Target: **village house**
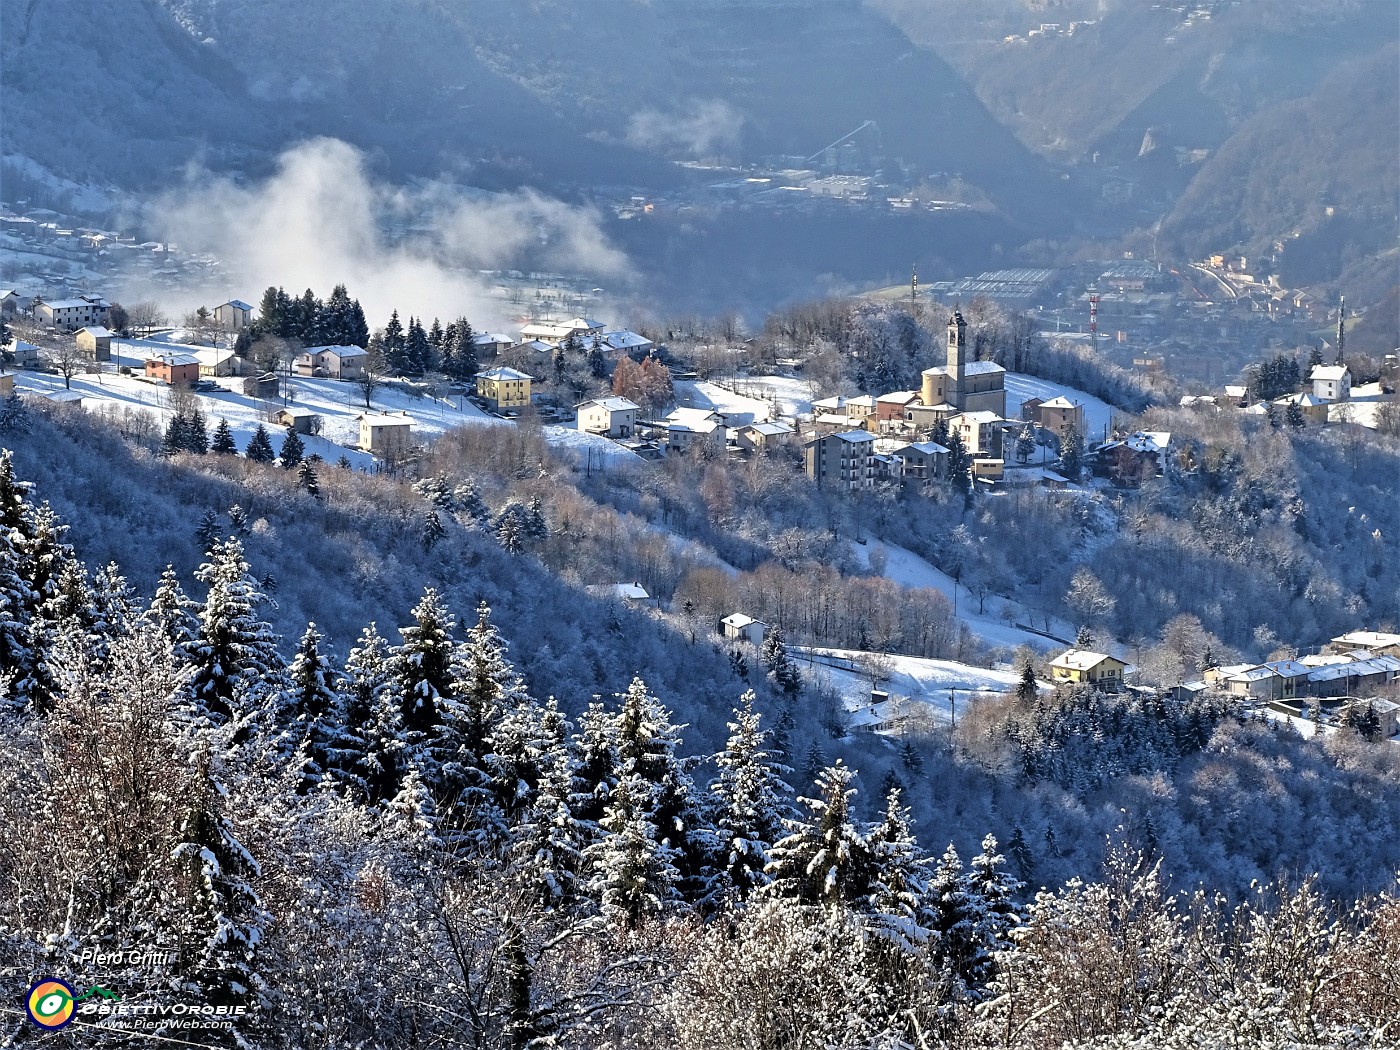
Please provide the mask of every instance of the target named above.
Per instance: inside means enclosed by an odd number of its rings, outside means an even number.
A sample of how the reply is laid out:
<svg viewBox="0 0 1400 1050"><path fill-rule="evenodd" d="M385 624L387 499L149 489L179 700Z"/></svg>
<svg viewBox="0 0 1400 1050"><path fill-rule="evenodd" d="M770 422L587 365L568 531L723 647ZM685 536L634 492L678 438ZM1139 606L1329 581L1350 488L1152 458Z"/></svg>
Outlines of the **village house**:
<svg viewBox="0 0 1400 1050"><path fill-rule="evenodd" d="M650 353L655 347L655 343L643 336L628 330L622 330L607 333L602 337L601 342L603 348L610 351L633 355Z"/></svg>
<svg viewBox="0 0 1400 1050"><path fill-rule="evenodd" d="M1351 387L1351 377L1349 369L1344 363L1336 365L1318 365L1313 367L1309 377L1313 387L1313 396L1323 402L1343 402L1349 400Z"/></svg>
<svg viewBox="0 0 1400 1050"><path fill-rule="evenodd" d="M741 613L735 613L723 618L720 622L721 632L725 638L746 641L753 645L758 646L762 644L769 629L767 624Z"/></svg>
<svg viewBox="0 0 1400 1050"><path fill-rule="evenodd" d="M1249 407L1249 398L1248 387L1243 385L1225 385L1224 390L1224 395L1226 402L1234 407L1243 409Z"/></svg>
<svg viewBox="0 0 1400 1050"><path fill-rule="evenodd" d="M676 409L663 423L666 434L666 448L668 452L684 452L701 443L708 443L721 449L727 444L727 429L718 413L697 409Z"/></svg>
<svg viewBox="0 0 1400 1050"><path fill-rule="evenodd" d="M1071 648L1050 662L1051 680L1054 684L1089 685L1105 691L1117 691L1121 686L1126 664L1110 655Z"/></svg>
<svg viewBox="0 0 1400 1050"><path fill-rule="evenodd" d="M839 395L833 397L812 401L812 408L815 416L834 416L845 417L855 421L860 426L864 426L864 421L876 412L876 399L868 395L863 395L849 398Z"/></svg>
<svg viewBox="0 0 1400 1050"><path fill-rule="evenodd" d="M405 414L399 415L364 413L356 417L360 430L359 448L387 460L396 460L406 454L411 447L413 421Z"/></svg>
<svg viewBox="0 0 1400 1050"><path fill-rule="evenodd" d="M13 316L22 310L22 297L13 289L0 289L0 315Z"/></svg>
<svg viewBox="0 0 1400 1050"><path fill-rule="evenodd" d="M1165 457L1170 446L1171 434L1167 432L1139 432L1101 445L1095 453L1098 469L1114 483L1126 487L1137 487L1145 480L1157 477L1165 465Z"/></svg>
<svg viewBox="0 0 1400 1050"><path fill-rule="evenodd" d="M280 395L281 378L274 373L268 371L260 374L245 377L241 385L242 393L246 396L262 400L276 400Z"/></svg>
<svg viewBox="0 0 1400 1050"><path fill-rule="evenodd" d="M1365 650L1381 655L1400 657L1400 633L1361 630L1346 633L1331 639L1328 648L1331 652L1344 654L1359 650Z"/></svg>
<svg viewBox="0 0 1400 1050"><path fill-rule="evenodd" d="M193 351L192 355L199 361L201 378L232 376L236 374L240 360L232 349L220 348L203 348Z"/></svg>
<svg viewBox="0 0 1400 1050"><path fill-rule="evenodd" d="M603 336L605 325L601 322L585 318L580 317L562 322L534 322L523 326L520 331L522 342L538 341L547 344L551 349L564 343L571 335L576 337L585 348L590 345L593 335Z"/></svg>
<svg viewBox="0 0 1400 1050"><path fill-rule="evenodd" d="M29 368L37 367L40 362L39 346L13 336L5 348L5 352L10 358L12 363L18 367Z"/></svg>
<svg viewBox="0 0 1400 1050"><path fill-rule="evenodd" d="M273 421L279 426L291 429L299 434L309 435L314 432L318 415L314 410L303 407L286 407L277 411L273 417Z"/></svg>
<svg viewBox="0 0 1400 1050"><path fill-rule="evenodd" d="M907 425L905 414L910 405L920 403L920 392L911 390L886 393L876 398L876 409L875 416L877 432L884 433L894 430L906 429Z"/></svg>
<svg viewBox="0 0 1400 1050"><path fill-rule="evenodd" d="M874 460L876 436L866 431L858 430L824 435L810 439L804 444L804 464L807 475L819 486L848 490L873 489L876 478Z"/></svg>
<svg viewBox="0 0 1400 1050"><path fill-rule="evenodd" d="M1039 409L1045 400L1034 396L1021 402L1020 416L1021 420L1039 425L1040 421Z"/></svg>
<svg viewBox="0 0 1400 1050"><path fill-rule="evenodd" d="M595 597L616 599L631 608L656 608L659 604L658 600L649 594L643 586L635 582L588 586L586 592Z"/></svg>
<svg viewBox="0 0 1400 1050"><path fill-rule="evenodd" d="M948 450L941 445L931 442L921 442L904 445L891 451L899 462L899 476L905 481L922 482L943 477L946 473Z"/></svg>
<svg viewBox="0 0 1400 1050"><path fill-rule="evenodd" d="M974 457L1001 459L1003 454L1004 420L995 413L988 411L962 412L948 420L950 431L958 434L967 453Z"/></svg>
<svg viewBox="0 0 1400 1050"><path fill-rule="evenodd" d="M346 380L358 379L363 375L368 365L369 354L366 349L356 346L313 346L297 356L294 363L294 370L299 375L309 377L322 377Z"/></svg>
<svg viewBox="0 0 1400 1050"><path fill-rule="evenodd" d="M171 385L190 385L199 380L199 360L192 355L171 353L149 358L145 362L145 373L148 378L153 378Z"/></svg>
<svg viewBox="0 0 1400 1050"><path fill-rule="evenodd" d="M1328 422L1328 402L1322 400L1311 393L1303 392L1286 395L1277 399L1273 403L1281 413L1286 413L1290 405L1298 406L1307 422L1321 425Z"/></svg>
<svg viewBox="0 0 1400 1050"><path fill-rule="evenodd" d="M90 326L79 329L75 334L75 342L77 347L84 352L85 356L96 362L110 361L113 335L109 330L101 326Z"/></svg>
<svg viewBox="0 0 1400 1050"><path fill-rule="evenodd" d="M1062 443L1067 440L1072 433L1077 434L1081 439L1085 437L1085 419L1083 405L1072 402L1066 397L1060 396L1044 402L1039 406L1039 425L1056 436Z"/></svg>
<svg viewBox="0 0 1400 1050"><path fill-rule="evenodd" d="M576 427L581 432L597 434L612 438L626 438L632 436L636 428L639 406L624 397L614 396L588 400L576 406L577 418Z"/></svg>
<svg viewBox="0 0 1400 1050"><path fill-rule="evenodd" d="M35 321L70 331L86 326L105 325L110 308L106 300L96 296L83 296L75 298L50 301L35 300L32 311Z"/></svg>
<svg viewBox="0 0 1400 1050"><path fill-rule="evenodd" d="M848 713L847 727L853 731L880 734L901 733L909 723L916 708L905 697L890 697L886 692L872 690L870 705Z"/></svg>
<svg viewBox="0 0 1400 1050"><path fill-rule="evenodd" d="M214 308L213 315L214 322L221 328L227 331L238 331L250 325L253 308L249 304L235 299L222 304Z"/></svg>
<svg viewBox="0 0 1400 1050"><path fill-rule="evenodd" d="M780 421L762 421L743 426L737 430L735 436L738 447L754 453L786 445L791 441L795 430L789 425Z"/></svg>
<svg viewBox="0 0 1400 1050"><path fill-rule="evenodd" d="M504 366L479 372L475 376L477 396L488 402L496 412L516 411L529 405L531 401L531 384L533 377L526 373Z"/></svg>
<svg viewBox="0 0 1400 1050"><path fill-rule="evenodd" d="M513 345L514 341L509 336L499 333L478 333L473 336L472 343L479 357L486 357L493 358Z"/></svg>

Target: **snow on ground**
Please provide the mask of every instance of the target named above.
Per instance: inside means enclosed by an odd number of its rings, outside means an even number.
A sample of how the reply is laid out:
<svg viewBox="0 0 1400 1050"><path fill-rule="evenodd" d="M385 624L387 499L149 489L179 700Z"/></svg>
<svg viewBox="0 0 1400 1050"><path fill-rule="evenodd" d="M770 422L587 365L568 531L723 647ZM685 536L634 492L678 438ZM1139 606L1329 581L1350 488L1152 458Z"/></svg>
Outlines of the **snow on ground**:
<svg viewBox="0 0 1400 1050"><path fill-rule="evenodd" d="M1103 441L1113 418L1122 411L1078 389L1035 377L1007 371L1005 378L1006 394L1006 411L1009 418L1019 418L1021 403L1033 397L1049 400L1062 396L1084 407L1086 433L1084 437L1087 442Z"/></svg>
<svg viewBox="0 0 1400 1050"><path fill-rule="evenodd" d="M768 420L774 407L764 401L738 394L712 383L700 381L681 381L674 384L677 403L680 407L708 409L722 413L733 425L740 426L750 423Z"/></svg>
<svg viewBox="0 0 1400 1050"><path fill-rule="evenodd" d="M911 550L871 538L865 545L852 543L852 551L860 564L868 569L871 553L878 551L884 554L885 564L881 575L907 588L938 590L953 602L956 588L957 618L988 646L1013 647L1025 645L1039 651L1061 648L1068 644L1018 627L993 613L1010 607L1015 622L1041 624L1040 613L1034 614L1015 599L997 595L987 598L983 612L979 613L977 599L967 588L956 584L951 577ZM1058 617L1051 617L1050 632L1063 639L1073 639L1075 627Z"/></svg>
<svg viewBox="0 0 1400 1050"><path fill-rule="evenodd" d="M879 687L885 692L929 705L936 720L947 722L953 718L955 706L960 709L977 693L1004 693L1016 688L1020 677L1014 672L982 668L950 661L903 656L890 656L890 677ZM870 679L863 672L821 662L822 655L846 661L859 661L865 654L858 651L793 646L793 658L803 669L829 681L842 697L846 710L856 711L870 707Z"/></svg>
<svg viewBox="0 0 1400 1050"><path fill-rule="evenodd" d="M762 375L723 380L724 385L732 388L739 395L759 399L770 404L770 414L788 418L811 414L811 383L807 380L787 376Z"/></svg>
<svg viewBox="0 0 1400 1050"><path fill-rule="evenodd" d="M260 424L269 429L275 449L280 447L281 430L269 420L283 406L309 409L322 417L323 428L320 436L302 435L306 450L334 464L343 454L355 467L370 468L374 457L355 448L359 439L358 416L365 411L363 391L354 383L322 378L281 376L285 397L266 402L242 394L242 378L223 377L212 380L221 390L195 392L211 436L220 419L227 419L239 449L243 450ZM90 408L102 403L154 412L162 427L170 419L166 385L144 379L144 361L149 353L192 353L209 347L177 343L170 332L143 339L114 340L110 367L115 371L74 376L70 387ZM462 425L514 425L508 421L487 414L463 397L431 397L407 384L387 381L374 391L371 399L374 413L406 413L413 422L415 439L429 440ZM641 462L635 454L607 439L564 426L543 427L546 441L581 458L591 449L595 462ZM16 387L22 392L44 395L64 391L62 376L23 371L16 373ZM115 370L125 366L134 373L126 377Z"/></svg>

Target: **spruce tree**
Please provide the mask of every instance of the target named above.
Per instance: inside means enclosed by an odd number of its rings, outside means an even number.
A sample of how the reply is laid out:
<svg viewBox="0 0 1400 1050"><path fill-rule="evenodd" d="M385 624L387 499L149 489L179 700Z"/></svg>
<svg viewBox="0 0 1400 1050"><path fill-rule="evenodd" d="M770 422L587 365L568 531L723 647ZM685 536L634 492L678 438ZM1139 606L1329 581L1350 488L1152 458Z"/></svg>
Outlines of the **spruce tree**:
<svg viewBox="0 0 1400 1050"><path fill-rule="evenodd" d="M390 800L398 789L408 766L401 711L395 692L391 648L373 623L364 629L347 657L345 668L345 724L355 735L345 737L331 757L339 779L358 785L366 801L372 805Z"/></svg>
<svg viewBox="0 0 1400 1050"><path fill-rule="evenodd" d="M603 836L586 850L585 857L593 874L589 886L604 917L628 929L637 927L644 917L658 914L681 899L677 887L681 877L674 864L676 852L661 835L653 816L657 809L656 786L634 772L621 777L610 793L600 825Z"/></svg>
<svg viewBox="0 0 1400 1050"><path fill-rule="evenodd" d="M319 480L313 464L314 456L302 460L298 468L297 482L299 486L315 499L320 500Z"/></svg>
<svg viewBox="0 0 1400 1050"><path fill-rule="evenodd" d="M302 461L305 450L304 445L297 431L292 427L288 427L281 448L279 455L280 462L283 469L291 470L297 467Z"/></svg>
<svg viewBox="0 0 1400 1050"><path fill-rule="evenodd" d="M188 439L188 422L183 415L174 415L168 423L164 433L160 450L161 455L167 457L176 455L186 450Z"/></svg>
<svg viewBox="0 0 1400 1050"><path fill-rule="evenodd" d="M237 446L227 419L221 417L214 433L210 450L216 454L229 455L237 453Z"/></svg>
<svg viewBox="0 0 1400 1050"><path fill-rule="evenodd" d="M197 407L191 413L186 426L185 441L185 450L197 455L206 455L209 450L209 440L207 432L207 422L203 413Z"/></svg>
<svg viewBox="0 0 1400 1050"><path fill-rule="evenodd" d="M406 369L405 354L405 334L396 308L383 332L382 342L384 359L391 372L402 373Z"/></svg>
<svg viewBox="0 0 1400 1050"><path fill-rule="evenodd" d="M334 767L334 753L340 749L339 736L346 723L342 708L338 673L331 658L322 651L323 638L314 623L310 623L299 642L294 658L288 669L289 687L283 699L284 712L281 720L288 726L291 747L304 757L298 776L298 790L305 794L323 783Z"/></svg>
<svg viewBox="0 0 1400 1050"><path fill-rule="evenodd" d="M441 755L433 754L436 731L443 721L445 707L453 695L457 646L451 635L457 624L439 592L429 587L412 611L413 623L400 629L403 642L393 653L392 668L406 742L412 760L419 763L427 781L435 784Z"/></svg>
<svg viewBox="0 0 1400 1050"><path fill-rule="evenodd" d="M177 662L183 663L191 659L193 644L198 634L200 605L186 595L172 566L167 565L148 608L141 615L142 622L151 626L168 642Z"/></svg>
<svg viewBox="0 0 1400 1050"><path fill-rule="evenodd" d="M819 904L834 908L849 905L869 895L869 849L866 837L853 821L852 801L857 791L850 785L855 774L838 759L835 764L823 770L817 779L818 798L798 798L807 810L806 817L785 821L789 833L774 846L767 871L772 880L770 890L777 895L795 898L805 904Z"/></svg>
<svg viewBox="0 0 1400 1050"><path fill-rule="evenodd" d="M895 788L888 792L886 808L882 821L872 829L867 839L870 867L870 884L866 907L889 936L904 944L923 943L928 933L922 908L927 888L929 862L920 849L910 829L909 810L900 804L900 790Z"/></svg>
<svg viewBox="0 0 1400 1050"><path fill-rule="evenodd" d="M782 837L789 808L787 797L792 789L781 779L785 768L771 760L759 714L754 709L755 693L751 690L745 692L728 727L730 734L725 749L714 757L720 772L709 788L716 801L715 823L718 848L729 889L742 901L770 881L767 871L773 845Z"/></svg>
<svg viewBox="0 0 1400 1050"><path fill-rule="evenodd" d="M272 463L276 457L268 432L263 425L259 424L253 436L248 442L245 453L246 458L252 461L262 463Z"/></svg>
<svg viewBox="0 0 1400 1050"><path fill-rule="evenodd" d="M192 675L189 686L198 711L220 724L233 716L235 699L243 692L260 693L277 685L283 666L276 648L277 638L269 626L257 616L257 608L265 599L246 562L241 542L234 537L215 544L207 560L194 575L210 589L200 612L198 633L191 645Z"/></svg>
<svg viewBox="0 0 1400 1050"><path fill-rule="evenodd" d="M575 784L576 762L568 741L569 725L551 696L540 709L539 732L535 739L536 751L531 760L535 774L534 793L520 820L512 825L510 852L515 881L522 883L529 897L543 906L561 908L575 906L583 893L581 879L585 871L584 849L594 838L575 812Z"/></svg>

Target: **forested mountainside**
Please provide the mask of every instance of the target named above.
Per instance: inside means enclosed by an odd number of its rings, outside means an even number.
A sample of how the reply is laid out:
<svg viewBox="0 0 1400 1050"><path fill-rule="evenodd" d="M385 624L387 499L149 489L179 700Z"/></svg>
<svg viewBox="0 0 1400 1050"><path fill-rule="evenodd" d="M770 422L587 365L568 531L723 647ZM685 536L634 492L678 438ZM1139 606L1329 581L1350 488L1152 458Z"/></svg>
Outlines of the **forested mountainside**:
<svg viewBox="0 0 1400 1050"><path fill-rule="evenodd" d="M134 1007L192 1003L238 1017L211 1045L320 1046L849 1047L1084 1047L1393 1045L1400 795L1395 747L1346 732L1320 744L1211 700L1174 705L1087 692L1040 696L1032 676L1014 694L977 704L956 729L912 733L898 749L832 729L820 683L804 679L779 639L751 663L728 656L705 637L707 619L658 617L585 598L570 579L581 563L640 544L646 528L586 496L587 483L527 431L444 440L423 483L361 475L322 463L298 471L224 455L156 457L100 419L6 405L0 473L0 578L6 707L0 721L0 957L19 972L59 970ZM173 955L153 979L90 956L169 945ZM111 1036L78 1027L76 1045L110 1046ZM59 823L103 832L69 837L39 833Z"/></svg>

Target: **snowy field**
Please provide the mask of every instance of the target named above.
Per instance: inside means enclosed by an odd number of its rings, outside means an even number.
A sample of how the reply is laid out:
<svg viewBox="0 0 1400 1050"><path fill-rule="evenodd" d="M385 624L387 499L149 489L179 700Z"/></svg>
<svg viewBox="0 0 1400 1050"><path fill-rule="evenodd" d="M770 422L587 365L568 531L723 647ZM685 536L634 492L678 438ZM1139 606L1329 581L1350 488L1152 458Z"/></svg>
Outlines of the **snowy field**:
<svg viewBox="0 0 1400 1050"><path fill-rule="evenodd" d="M761 400L769 404L772 412L779 417L790 418L811 414L812 389L809 380L784 376L763 375L725 380L726 386L732 385L737 394Z"/></svg>
<svg viewBox="0 0 1400 1050"><path fill-rule="evenodd" d="M310 409L324 419L320 436L302 435L306 451L334 464L343 454L356 468L370 468L374 457L355 448L359 438L358 416L365 411L363 393L356 384L329 379L282 376L285 397L266 402L242 394L242 378L215 378L221 390L195 393L211 436L220 419L227 419L241 452L260 424L268 428L275 448L280 446L281 430L269 420L283 406ZM114 340L109 372L73 376L71 391L82 396L84 407L94 408L102 404L154 412L163 427L170 417L167 386L141 378L148 353L191 353L208 347L177 343L170 338ZM405 384L387 382L376 389L371 398L374 413L406 413L413 421L415 439L426 442L452 429L467 425L508 426L513 424L483 412L464 397L429 397ZM641 462L632 452L603 437L580 433L571 426L547 426L542 429L550 444L581 461L591 449L595 463L604 458L610 463ZM16 373L16 387L19 392L42 395L61 393L65 386L62 376L22 371ZM115 370L127 365L135 374L125 377Z"/></svg>
<svg viewBox="0 0 1400 1050"><path fill-rule="evenodd" d="M687 408L708 409L719 412L737 426L768 420L773 412L773 406L762 400L737 394L712 383L701 381L681 381L674 384L677 406Z"/></svg>
<svg viewBox="0 0 1400 1050"><path fill-rule="evenodd" d="M880 687L884 692L928 705L933 716L937 721L948 722L978 693L1005 693L1015 688L1020 678L1015 672L982 668L950 661L890 655L891 668L890 677ZM854 712L870 707L870 679L860 672L826 664L817 659L809 659L809 653L857 661L866 654L852 650L794 647L792 651L793 659L805 672L830 682L842 698L847 711Z"/></svg>
<svg viewBox="0 0 1400 1050"><path fill-rule="evenodd" d="M1122 412L1110 405L1077 389L1035 377L1007 371L1005 379L1006 389L1006 413L1009 418L1020 418L1020 407L1023 402L1033 397L1049 400L1062 396L1084 407L1086 433L1084 437L1087 442L1103 441L1114 416Z"/></svg>
<svg viewBox="0 0 1400 1050"><path fill-rule="evenodd" d="M956 588L957 619L964 624L986 645L1012 648L1024 645L1041 652L1061 648L1066 644L1020 628L993 613L1009 607L1016 622L1041 624L1039 613L1032 621L1030 611L1013 599L997 596L987 598L985 613L978 613L977 599L964 587L957 585L951 577L918 555L900 546L872 539L863 545L852 543L851 548L858 562L868 569L871 553L878 551L884 555L885 563L881 575L907 588L937 590L953 601ZM1060 618L1051 617L1050 631L1063 639L1073 639L1075 628Z"/></svg>

